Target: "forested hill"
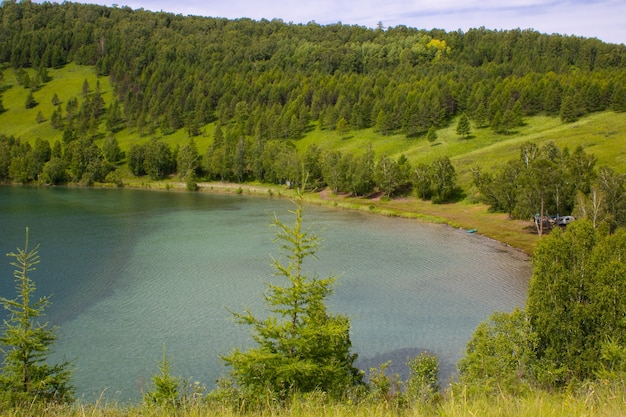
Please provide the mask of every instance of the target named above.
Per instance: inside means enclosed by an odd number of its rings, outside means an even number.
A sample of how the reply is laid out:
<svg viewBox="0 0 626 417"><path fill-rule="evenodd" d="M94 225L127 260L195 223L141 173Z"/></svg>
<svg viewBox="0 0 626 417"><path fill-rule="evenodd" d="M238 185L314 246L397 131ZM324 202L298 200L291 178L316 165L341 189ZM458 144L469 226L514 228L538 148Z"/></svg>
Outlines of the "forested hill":
<svg viewBox="0 0 626 417"><path fill-rule="evenodd" d="M143 134L160 129L164 134L186 127L192 135L199 127L214 120L245 135L274 139L299 138L313 121L318 121L321 128L375 129L382 134L403 133L410 137L424 136L430 127L442 127L454 116L465 112L477 126L490 126L506 134L522 116L545 114L574 119L587 113L608 110L626 111L626 47L578 37L541 34L531 30L492 31L480 28L464 32L425 31L402 26L373 29L349 25L289 24L279 20L230 20L70 3L59 4L4 1L0 10L0 62L15 69L32 68L38 75L26 81L36 86L45 76L45 68L58 68L70 62L94 66L99 76L109 76L115 92L116 109L122 109L119 122Z"/></svg>

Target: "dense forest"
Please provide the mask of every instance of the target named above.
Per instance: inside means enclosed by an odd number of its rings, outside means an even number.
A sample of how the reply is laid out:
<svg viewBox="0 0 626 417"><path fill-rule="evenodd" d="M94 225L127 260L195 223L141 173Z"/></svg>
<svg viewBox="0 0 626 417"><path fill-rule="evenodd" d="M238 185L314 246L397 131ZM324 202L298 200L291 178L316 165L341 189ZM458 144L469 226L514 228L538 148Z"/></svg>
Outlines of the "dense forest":
<svg viewBox="0 0 626 417"><path fill-rule="evenodd" d="M493 31L480 28L464 32L425 31L402 26L372 29L345 25L292 24L278 20L220 19L69 3L60 4L4 1L1 8L0 58L3 89L14 87L7 80L11 71L17 83L31 92L23 106L36 108L36 91L49 80L48 70L71 62L91 66L98 75L109 77L115 96L106 103L98 86L85 81L82 92L64 103L56 98L53 114L38 114L36 122L49 123L63 135L60 143L22 143L19 138L3 136L0 145L0 179L25 183L40 180L48 183L114 181L120 176L107 175L123 162L134 174L162 178L172 174L240 182L254 180L269 183L296 183L305 168L316 185L329 185L332 189L364 196L378 188L390 196L418 188L406 162L371 154L365 144L360 155L340 155L312 146L305 152L298 153L292 143L313 128L344 133L371 128L381 136L402 133L408 138L435 140L438 130L462 115L457 131L465 138L473 125L508 136L524 123L524 118L539 114L555 116L568 123L594 111L626 111L626 47L574 36L546 35L530 30ZM191 139L201 134L215 136L211 148L198 150L192 139L186 147L174 148L167 143L168 135L183 129ZM448 182L429 188L422 196L440 201L452 200L458 191ZM114 135L124 128L147 140L122 153ZM446 159L435 162L428 170L446 169ZM10 111L0 97L0 111Z"/></svg>

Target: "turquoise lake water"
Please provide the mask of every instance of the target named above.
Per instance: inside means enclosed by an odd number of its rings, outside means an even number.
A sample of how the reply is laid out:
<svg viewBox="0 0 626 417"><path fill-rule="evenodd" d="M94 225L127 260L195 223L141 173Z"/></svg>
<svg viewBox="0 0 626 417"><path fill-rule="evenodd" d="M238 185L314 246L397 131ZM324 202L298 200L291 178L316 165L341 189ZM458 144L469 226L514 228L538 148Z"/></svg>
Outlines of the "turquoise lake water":
<svg viewBox="0 0 626 417"><path fill-rule="evenodd" d="M119 401L136 400L144 389L150 389L150 377L158 372L164 343L175 375L212 388L216 379L227 372L218 356L251 344L249 329L235 324L229 311L241 312L246 308L263 315L262 296L267 282L277 282L270 264L271 257L280 255L271 223L274 215L290 224L292 204L286 199L233 195L117 189L34 188L0 187L0 251L4 254L23 247L25 228L29 227L31 244L39 244L40 265L31 275L37 287L36 296L53 295L45 319L59 327L59 338L52 359L66 358L73 361L73 381L80 397L90 401L101 396ZM526 256L496 242L458 229L350 211L306 206L304 220L323 241L316 258L304 266L320 276L338 275L338 285L328 301L331 311L348 315L351 320L351 339L363 370L392 358L395 371L402 373L407 356L426 350L439 354L446 375L452 372L476 326L494 311L509 311L524 304L531 269ZM12 268L8 258L0 261L0 295L13 299Z"/></svg>

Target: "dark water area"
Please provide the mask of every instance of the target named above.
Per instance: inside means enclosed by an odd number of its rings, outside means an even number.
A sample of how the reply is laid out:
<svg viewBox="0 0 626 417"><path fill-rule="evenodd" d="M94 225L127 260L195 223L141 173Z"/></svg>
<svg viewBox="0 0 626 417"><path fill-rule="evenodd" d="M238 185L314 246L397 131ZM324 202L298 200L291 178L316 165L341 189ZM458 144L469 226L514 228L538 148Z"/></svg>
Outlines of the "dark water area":
<svg viewBox="0 0 626 417"><path fill-rule="evenodd" d="M228 371L218 357L237 347L244 348L252 343L248 329L235 324L229 311L241 312L246 308L263 315L265 282L278 282L270 265L271 256L280 256L278 245L273 242L276 230L269 225L275 215L288 224L293 220L288 211L294 207L288 200L236 195L113 189L46 188L0 187L0 251L4 254L23 247L26 226L30 231L30 245L39 244L40 263L31 276L37 287L36 296L53 295L45 319L59 327L59 339L51 359L71 359L74 367L73 381L80 396L89 401L103 396L121 401L138 399L158 369L164 343L175 374L192 382L197 381L212 389L216 379ZM439 355L445 374L451 374L476 326L494 311L509 311L524 304L531 268L525 255L486 238L449 227L349 211L307 206L303 219L323 241L315 259L304 266L322 277L338 275L336 291L327 301L331 311L348 315L351 320L351 337L360 368L367 369L391 359L394 371L404 375L406 358L425 350ZM8 259L0 260L0 296L14 298L13 270Z"/></svg>

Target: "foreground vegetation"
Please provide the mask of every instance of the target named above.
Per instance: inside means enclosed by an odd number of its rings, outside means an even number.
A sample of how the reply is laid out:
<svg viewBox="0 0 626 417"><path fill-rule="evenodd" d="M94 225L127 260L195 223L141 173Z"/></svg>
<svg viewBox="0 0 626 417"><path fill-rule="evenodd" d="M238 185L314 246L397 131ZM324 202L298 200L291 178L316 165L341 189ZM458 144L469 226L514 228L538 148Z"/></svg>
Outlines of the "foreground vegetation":
<svg viewBox="0 0 626 417"><path fill-rule="evenodd" d="M113 404L78 404L70 406L46 406L36 405L32 407L18 410L7 410L2 414L7 417L20 417L34 415L42 417L136 417L155 416L203 417L207 416L240 417L252 416L259 417L307 417L311 416L332 417L390 417L394 416L419 417L435 416L450 417L472 416L479 417L529 417L542 416L565 417L577 416L600 417L622 417L625 406L626 390L623 384L608 385L600 383L588 385L576 393L549 393L541 391L531 392L521 395L506 395L469 397L462 392L446 394L438 403L430 405L417 405L401 409L390 403L365 401L358 404L351 404L343 402L334 402L318 398L295 399L287 405L270 404L257 410L239 410L227 405L200 403L187 404L175 410L168 407L141 405L132 406Z"/></svg>
<svg viewBox="0 0 626 417"><path fill-rule="evenodd" d="M38 262L37 248L28 250L28 233L25 248L9 255L14 258L17 298L0 300L12 312L0 339L5 354L0 374L0 409L7 415L79 416L86 415L235 415L408 415L544 415L620 415L625 404L626 350L624 346L626 301L621 296L626 289L625 274L626 230L620 229L609 235L607 227L595 229L589 220L576 221L564 231L557 229L540 241L533 262L533 272L526 309L505 313L496 312L478 327L467 346L466 356L460 361L458 381L442 389L437 382L438 357L425 352L407 361L410 372L406 382L386 373L387 363L371 369L365 376L351 365L357 356L350 351L349 318L327 312L324 300L332 290L334 278L320 278L302 269L303 259L315 255L317 236L301 228L303 199L301 190L297 193L293 227L275 219L277 240L286 260L274 259L275 272L284 278L284 285L270 285L265 301L270 316L260 319L247 312L234 314L239 323L252 326L256 347L221 357L232 370L207 394L201 385L188 385L180 378L172 375L165 349L159 372L152 377L152 389L144 394L144 401L136 405L82 404L72 399L71 373L67 363L49 366L46 362L47 353L55 338L54 331L37 323L47 300L31 302L35 284L28 276Z"/></svg>

